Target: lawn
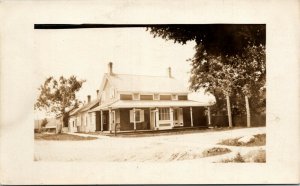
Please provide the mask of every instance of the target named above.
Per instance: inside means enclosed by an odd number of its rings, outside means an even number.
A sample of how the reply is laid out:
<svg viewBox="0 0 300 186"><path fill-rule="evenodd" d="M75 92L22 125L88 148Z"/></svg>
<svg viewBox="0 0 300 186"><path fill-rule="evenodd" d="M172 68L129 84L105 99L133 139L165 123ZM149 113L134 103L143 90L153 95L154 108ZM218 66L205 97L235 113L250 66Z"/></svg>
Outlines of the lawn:
<svg viewBox="0 0 300 186"><path fill-rule="evenodd" d="M118 138L99 135L97 140L86 140L91 138L82 137L68 134L46 135L41 136L40 134L36 135L39 140L35 140L35 150L34 157L36 161L86 161L109 162L177 162L182 161L205 162L219 162L224 159L229 159L234 158L237 153L242 154L244 162L264 161L263 151L257 151L261 149L264 150L265 146L254 146L250 147L244 146L221 146L216 144L224 139L234 138L238 138L242 136L256 135L265 133L265 128L259 128L248 128L231 130L199 132L169 135L147 136L135 138L134 137ZM255 156L259 160L252 160ZM238 156L234 161L239 160ZM58 139L64 140L62 138L66 141L59 141Z"/></svg>
<svg viewBox="0 0 300 186"><path fill-rule="evenodd" d="M94 140L98 138L94 137L87 137L79 136L68 134L60 133L62 134L49 134L35 133L34 135L34 139L37 140L53 140L57 141L58 140L69 141L73 141L90 140Z"/></svg>
<svg viewBox="0 0 300 186"><path fill-rule="evenodd" d="M239 153L237 153L235 157L231 158L224 159L219 162L222 163L246 163L250 162L259 163L265 163L266 161L266 151L261 149L259 150L255 150L251 151L244 155L242 155Z"/></svg>

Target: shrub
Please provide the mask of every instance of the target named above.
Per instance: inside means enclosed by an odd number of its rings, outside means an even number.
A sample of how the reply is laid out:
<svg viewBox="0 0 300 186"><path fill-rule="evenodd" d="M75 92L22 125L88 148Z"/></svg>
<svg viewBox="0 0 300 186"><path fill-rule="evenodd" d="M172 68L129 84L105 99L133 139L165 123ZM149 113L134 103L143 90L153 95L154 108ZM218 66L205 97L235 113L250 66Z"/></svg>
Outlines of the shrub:
<svg viewBox="0 0 300 186"><path fill-rule="evenodd" d="M237 153L235 157L233 158L233 162L238 163L244 163L245 161L243 157L242 157L240 153Z"/></svg>
<svg viewBox="0 0 300 186"><path fill-rule="evenodd" d="M247 143L244 143L237 141L241 138L227 139L223 140L219 143L217 143L221 145L234 146L262 146L266 145L266 134L256 134L258 135L254 135L254 139L253 139Z"/></svg>
<svg viewBox="0 0 300 186"><path fill-rule="evenodd" d="M220 155L225 154L231 152L231 150L227 148L214 147L210 149L208 149L202 152L203 157L206 157Z"/></svg>

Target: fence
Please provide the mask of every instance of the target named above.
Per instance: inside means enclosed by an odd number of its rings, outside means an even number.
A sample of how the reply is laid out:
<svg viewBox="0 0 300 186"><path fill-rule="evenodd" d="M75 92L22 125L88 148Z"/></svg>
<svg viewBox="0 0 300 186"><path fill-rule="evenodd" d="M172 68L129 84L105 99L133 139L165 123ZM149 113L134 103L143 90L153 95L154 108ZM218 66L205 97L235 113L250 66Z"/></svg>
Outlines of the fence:
<svg viewBox="0 0 300 186"><path fill-rule="evenodd" d="M216 116L212 116L212 121L211 121L213 126L222 127L227 127L229 126L228 121L228 116L226 115L214 115ZM262 126L266 126L266 116L265 114L261 115L255 114L257 115L251 115L251 126L254 127ZM247 125L247 120L246 115L233 115L232 118L232 122L234 127L246 127Z"/></svg>

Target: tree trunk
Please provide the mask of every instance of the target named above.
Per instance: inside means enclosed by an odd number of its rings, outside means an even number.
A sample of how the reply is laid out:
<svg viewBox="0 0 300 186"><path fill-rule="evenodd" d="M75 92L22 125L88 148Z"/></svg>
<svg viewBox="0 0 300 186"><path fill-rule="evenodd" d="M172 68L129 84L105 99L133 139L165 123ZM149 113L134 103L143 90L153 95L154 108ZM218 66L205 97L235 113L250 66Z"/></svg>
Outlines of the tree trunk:
<svg viewBox="0 0 300 186"><path fill-rule="evenodd" d="M245 96L246 107L247 119L247 127L251 127L251 120L250 117L251 119L250 115L251 117L250 113L249 102L248 96Z"/></svg>
<svg viewBox="0 0 300 186"><path fill-rule="evenodd" d="M232 117L231 110L230 99L229 95L226 95L227 106L228 118L229 126L231 129L232 125Z"/></svg>

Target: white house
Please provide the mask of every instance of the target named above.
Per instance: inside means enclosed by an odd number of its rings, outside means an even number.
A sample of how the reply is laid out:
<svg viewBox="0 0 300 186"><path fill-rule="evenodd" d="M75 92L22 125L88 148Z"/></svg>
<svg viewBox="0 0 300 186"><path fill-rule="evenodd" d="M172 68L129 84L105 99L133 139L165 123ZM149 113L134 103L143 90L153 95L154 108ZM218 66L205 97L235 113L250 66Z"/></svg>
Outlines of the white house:
<svg viewBox="0 0 300 186"><path fill-rule="evenodd" d="M93 119L90 120L92 121L88 131L107 131L154 130L170 129L180 127L207 127L210 122L210 117L209 106L211 106L211 101L206 101L202 102L190 100L188 98L188 89L179 83L179 82L176 78L172 76L171 68L168 68L168 72L166 76L154 76L142 75L120 74L113 72L113 63L108 63L108 73L104 74L100 88L99 99L99 106L89 109L88 112Z"/></svg>

